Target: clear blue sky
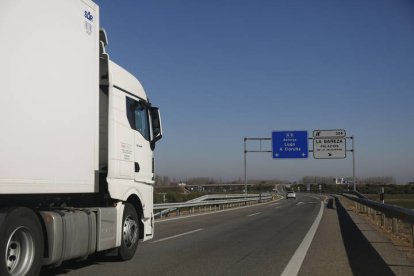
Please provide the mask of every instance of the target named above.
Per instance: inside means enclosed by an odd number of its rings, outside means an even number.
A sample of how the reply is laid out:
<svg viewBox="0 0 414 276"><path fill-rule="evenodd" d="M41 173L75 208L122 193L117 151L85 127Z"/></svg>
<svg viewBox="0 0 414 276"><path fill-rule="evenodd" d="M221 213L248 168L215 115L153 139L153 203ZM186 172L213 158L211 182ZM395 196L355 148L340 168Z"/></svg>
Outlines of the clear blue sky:
<svg viewBox="0 0 414 276"><path fill-rule="evenodd" d="M324 1L232 0L181 0L117 1L102 0L97 2L101 9L101 24L107 31L109 39L109 53L112 59L138 77L147 91L151 101L161 109L165 136L156 147L157 174L183 179L198 176L226 179L243 178L243 137L270 137L273 130L308 130L310 134L316 129L345 129L349 135L354 135L356 144L356 173L358 177L393 176L400 182L414 181L414 2L395 0L350 1L328 0ZM352 176L352 155L343 160L273 160L270 154L248 155L248 178L298 180L307 175L334 176ZM248 148L258 148L252 142Z"/></svg>

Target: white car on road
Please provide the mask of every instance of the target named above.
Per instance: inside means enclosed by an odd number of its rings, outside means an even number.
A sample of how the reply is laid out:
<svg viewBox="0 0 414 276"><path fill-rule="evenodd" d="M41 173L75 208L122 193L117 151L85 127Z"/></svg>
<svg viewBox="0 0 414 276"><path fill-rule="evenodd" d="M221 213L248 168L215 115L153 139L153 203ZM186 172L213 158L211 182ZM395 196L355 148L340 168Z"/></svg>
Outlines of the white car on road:
<svg viewBox="0 0 414 276"><path fill-rule="evenodd" d="M286 196L286 200L287 199L291 198L296 199L296 195L294 191L288 191Z"/></svg>

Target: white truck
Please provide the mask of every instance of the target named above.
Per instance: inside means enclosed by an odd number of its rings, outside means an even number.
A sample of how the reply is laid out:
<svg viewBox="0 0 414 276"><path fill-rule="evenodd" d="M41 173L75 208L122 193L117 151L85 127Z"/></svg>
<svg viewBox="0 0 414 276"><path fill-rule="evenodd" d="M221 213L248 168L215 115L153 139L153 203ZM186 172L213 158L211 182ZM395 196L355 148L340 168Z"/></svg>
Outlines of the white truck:
<svg viewBox="0 0 414 276"><path fill-rule="evenodd" d="M139 240L152 239L154 231L153 202L154 166L153 152L157 141L162 137L161 122L158 108L151 105L141 84L135 77L112 61L106 51L107 37L99 22L99 7L91 0L0 0L0 247L0 275L37 275L43 265L60 265L63 261L71 259L83 259L96 252L115 254L123 261L133 258Z"/></svg>

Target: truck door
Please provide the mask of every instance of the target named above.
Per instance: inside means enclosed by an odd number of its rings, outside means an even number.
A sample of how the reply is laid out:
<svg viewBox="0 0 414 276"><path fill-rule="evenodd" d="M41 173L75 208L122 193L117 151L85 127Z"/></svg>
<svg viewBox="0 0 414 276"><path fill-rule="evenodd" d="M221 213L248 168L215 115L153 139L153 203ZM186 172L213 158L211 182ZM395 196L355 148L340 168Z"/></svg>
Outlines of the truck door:
<svg viewBox="0 0 414 276"><path fill-rule="evenodd" d="M133 124L131 126L134 131L134 146L133 144L134 152L134 180L138 182L153 183L153 167L152 169L153 152L150 146L150 135L149 112L146 104L142 100L134 99L132 97L126 96L127 111L127 115L129 120Z"/></svg>

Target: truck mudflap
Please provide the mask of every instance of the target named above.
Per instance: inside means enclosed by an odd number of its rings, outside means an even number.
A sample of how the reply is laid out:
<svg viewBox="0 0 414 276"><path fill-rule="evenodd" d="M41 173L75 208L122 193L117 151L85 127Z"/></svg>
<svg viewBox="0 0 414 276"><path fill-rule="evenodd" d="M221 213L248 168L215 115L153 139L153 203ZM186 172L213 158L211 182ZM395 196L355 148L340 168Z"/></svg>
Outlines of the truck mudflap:
<svg viewBox="0 0 414 276"><path fill-rule="evenodd" d="M141 221L142 222L144 226L144 230L143 241L145 241L153 239L154 233L154 228L155 224L154 217L153 213L151 213L151 217L146 219L142 218Z"/></svg>

